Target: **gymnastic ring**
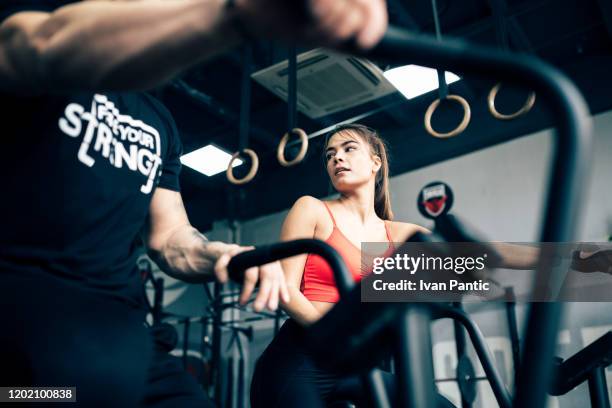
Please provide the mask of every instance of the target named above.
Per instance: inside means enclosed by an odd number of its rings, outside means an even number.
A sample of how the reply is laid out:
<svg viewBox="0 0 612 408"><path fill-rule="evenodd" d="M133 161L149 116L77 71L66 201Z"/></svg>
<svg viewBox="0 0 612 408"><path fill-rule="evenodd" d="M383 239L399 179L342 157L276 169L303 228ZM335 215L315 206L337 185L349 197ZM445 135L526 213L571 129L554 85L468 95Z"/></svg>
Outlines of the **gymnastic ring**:
<svg viewBox="0 0 612 408"><path fill-rule="evenodd" d="M304 130L299 128L295 128L290 131L284 134L278 146L277 151L277 158L280 164L285 167L289 167L299 163L303 160L306 154L308 147L308 138ZM300 140L301 144L300 150L297 156L293 160L289 161L286 160L284 153L285 148L289 138L293 134L298 136Z"/></svg>
<svg viewBox="0 0 612 408"><path fill-rule="evenodd" d="M498 111L495 106L495 99L498 92L501 86L501 82L493 86L490 91L487 99L489 112L497 119L502 120L511 120L521 116L529 112L533 107L535 102L536 96L535 92L531 91L526 100L524 105L520 109L514 113L510 114L503 114Z"/></svg>
<svg viewBox="0 0 612 408"><path fill-rule="evenodd" d="M450 94L446 96L446 99L457 101L462 107L464 111L464 115L460 124L452 131L445 133L440 133L434 130L431 124L432 115L440 104L441 99L434 100L428 108L425 114L424 122L425 128L430 135L439 138L449 138L457 135L466 130L471 118L471 111L468 103L462 96Z"/></svg>
<svg viewBox="0 0 612 408"><path fill-rule="evenodd" d="M226 171L226 176L229 182L235 185L240 185L245 184L251 181L255 176L258 170L259 162L257 154L252 150L247 148L240 151L234 153L231 158ZM239 157L241 153L245 153L251 160L251 167L248 173L244 178L240 179L235 178L233 174L233 169L232 165L235 160Z"/></svg>

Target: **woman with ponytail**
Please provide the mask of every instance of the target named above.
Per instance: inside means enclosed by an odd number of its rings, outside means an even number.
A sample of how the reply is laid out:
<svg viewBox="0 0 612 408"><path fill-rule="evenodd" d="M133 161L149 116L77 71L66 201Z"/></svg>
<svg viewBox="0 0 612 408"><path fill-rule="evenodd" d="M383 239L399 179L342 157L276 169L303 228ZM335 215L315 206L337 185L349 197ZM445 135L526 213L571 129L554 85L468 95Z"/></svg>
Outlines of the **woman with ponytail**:
<svg viewBox="0 0 612 408"><path fill-rule="evenodd" d="M345 261L356 282L370 267L361 265L361 243L366 242L387 242L387 255L394 251L393 242L402 242L418 231L427 232L425 228L412 224L393 221L389 192L389 166L384 143L375 130L362 125L351 124L338 127L328 136L325 145L325 162L328 175L334 188L340 194L338 199L323 201L307 195L298 199L288 214L282 227L281 240L292 240L304 238L316 238L324 241L336 249ZM340 299L332 271L323 258L311 254L289 258L282 262L291 301L281 305L290 317L258 361L251 386L251 403L253 408L294 407L322 407L341 401L348 401L361 406L369 406L370 402L358 376L343 377L322 367L308 351L304 342L303 329L321 318ZM394 378L391 374L382 373L390 395L395 395ZM440 407L453 406L440 396Z"/></svg>

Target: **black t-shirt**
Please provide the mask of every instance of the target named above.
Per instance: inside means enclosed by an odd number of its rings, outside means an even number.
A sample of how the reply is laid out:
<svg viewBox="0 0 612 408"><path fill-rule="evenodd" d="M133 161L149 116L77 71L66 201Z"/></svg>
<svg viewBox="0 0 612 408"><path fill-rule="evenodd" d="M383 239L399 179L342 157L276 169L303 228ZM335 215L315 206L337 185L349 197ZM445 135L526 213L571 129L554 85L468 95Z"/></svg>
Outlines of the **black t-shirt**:
<svg viewBox="0 0 612 408"><path fill-rule="evenodd" d="M4 107L0 115L0 173L2 177L2 196L0 200L0 279L3 273L32 273L62 279L90 289L100 290L133 303L142 301L142 285L136 266L137 249L153 192L157 186L179 192L179 181L181 145L173 119L161 103L145 93L129 92L125 93L81 93L72 95L25 98L0 94L0 105ZM74 0L4 0L0 5L0 22L16 11L51 11Z"/></svg>
<svg viewBox="0 0 612 408"><path fill-rule="evenodd" d="M178 191L181 146L172 117L158 101L145 93L112 93L96 94L85 93L66 96L49 96L33 98L21 98L0 94L0 103L4 108L1 119L0 173L3 179L0 203L0 273L28 273L49 274L134 301L141 301L142 287L135 263L136 251L153 192L157 186Z"/></svg>

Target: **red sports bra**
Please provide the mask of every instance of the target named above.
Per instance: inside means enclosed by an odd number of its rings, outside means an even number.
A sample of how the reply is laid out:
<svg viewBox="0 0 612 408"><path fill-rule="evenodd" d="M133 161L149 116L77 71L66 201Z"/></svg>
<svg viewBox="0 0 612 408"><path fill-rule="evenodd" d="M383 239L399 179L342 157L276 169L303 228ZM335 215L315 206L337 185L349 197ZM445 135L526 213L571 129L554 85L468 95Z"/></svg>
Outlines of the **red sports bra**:
<svg viewBox="0 0 612 408"><path fill-rule="evenodd" d="M306 260L300 289L306 298L312 301L319 301L336 303L339 299L339 293L336 287L332 269L324 259L317 255L313 254L309 254ZM325 242L337 250L345 262L356 283L362 279L361 250L352 243L338 228L332 213L326 203L323 202L333 222L333 228L332 232ZM385 221L385 228L387 237L389 244L389 249L381 256L387 256L394 251L387 221ZM364 270L370 269L367 266Z"/></svg>

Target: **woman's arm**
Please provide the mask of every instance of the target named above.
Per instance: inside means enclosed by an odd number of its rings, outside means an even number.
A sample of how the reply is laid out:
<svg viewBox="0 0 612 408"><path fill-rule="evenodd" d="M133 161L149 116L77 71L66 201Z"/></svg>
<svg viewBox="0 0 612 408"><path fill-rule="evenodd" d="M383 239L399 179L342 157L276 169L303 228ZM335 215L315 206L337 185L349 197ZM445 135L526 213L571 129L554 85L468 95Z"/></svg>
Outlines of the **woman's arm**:
<svg viewBox="0 0 612 408"><path fill-rule="evenodd" d="M541 250L539 244L535 244L531 246L527 244L512 244L500 242L496 242L491 244L502 257L502 264L499 268L530 270L536 269L538 265ZM571 267L574 271L586 273L595 272L612 273L612 251L608 250L588 249L576 249L572 254L572 260Z"/></svg>
<svg viewBox="0 0 612 408"><path fill-rule="evenodd" d="M500 242L489 243L501 258L501 263L495 266L499 268L522 270L533 270L537 268L541 251L540 247L537 243L532 245ZM612 251L604 251L605 255L600 255L596 263L592 255L602 251L585 251L584 249L574 254L571 268L576 271L581 272L597 272L612 273ZM395 242L403 242L407 240L417 232L428 234L432 231L416 224L400 222L392 222L392 236Z"/></svg>
<svg viewBox="0 0 612 408"><path fill-rule="evenodd" d="M512 244L501 242L492 242L491 245L501 257L501 264L497 266L501 268L523 270L527 270L536 269L538 262L540 253L540 249L538 245L531 246L523 244Z"/></svg>
<svg viewBox="0 0 612 408"><path fill-rule="evenodd" d="M512 244L501 242L494 242L490 244L502 258L500 268L527 270L534 269L537 265L540 250L538 246ZM394 230L392 233L395 242L403 242L407 240L417 232L428 234L432 232L426 228L415 224L400 222L393 222Z"/></svg>
<svg viewBox="0 0 612 408"><path fill-rule="evenodd" d="M304 254L286 259L282 261L282 265L289 294L290 300L288 303L281 300L281 305L286 312L300 324L306 326L312 324L320 318L321 314L303 294L300 290L304 267L308 255ZM312 239L315 234L315 230L317 222L317 215L321 211L320 204L316 198L308 196L304 196L297 200L288 214L284 222L281 233L281 241L286 241L305 238Z"/></svg>

